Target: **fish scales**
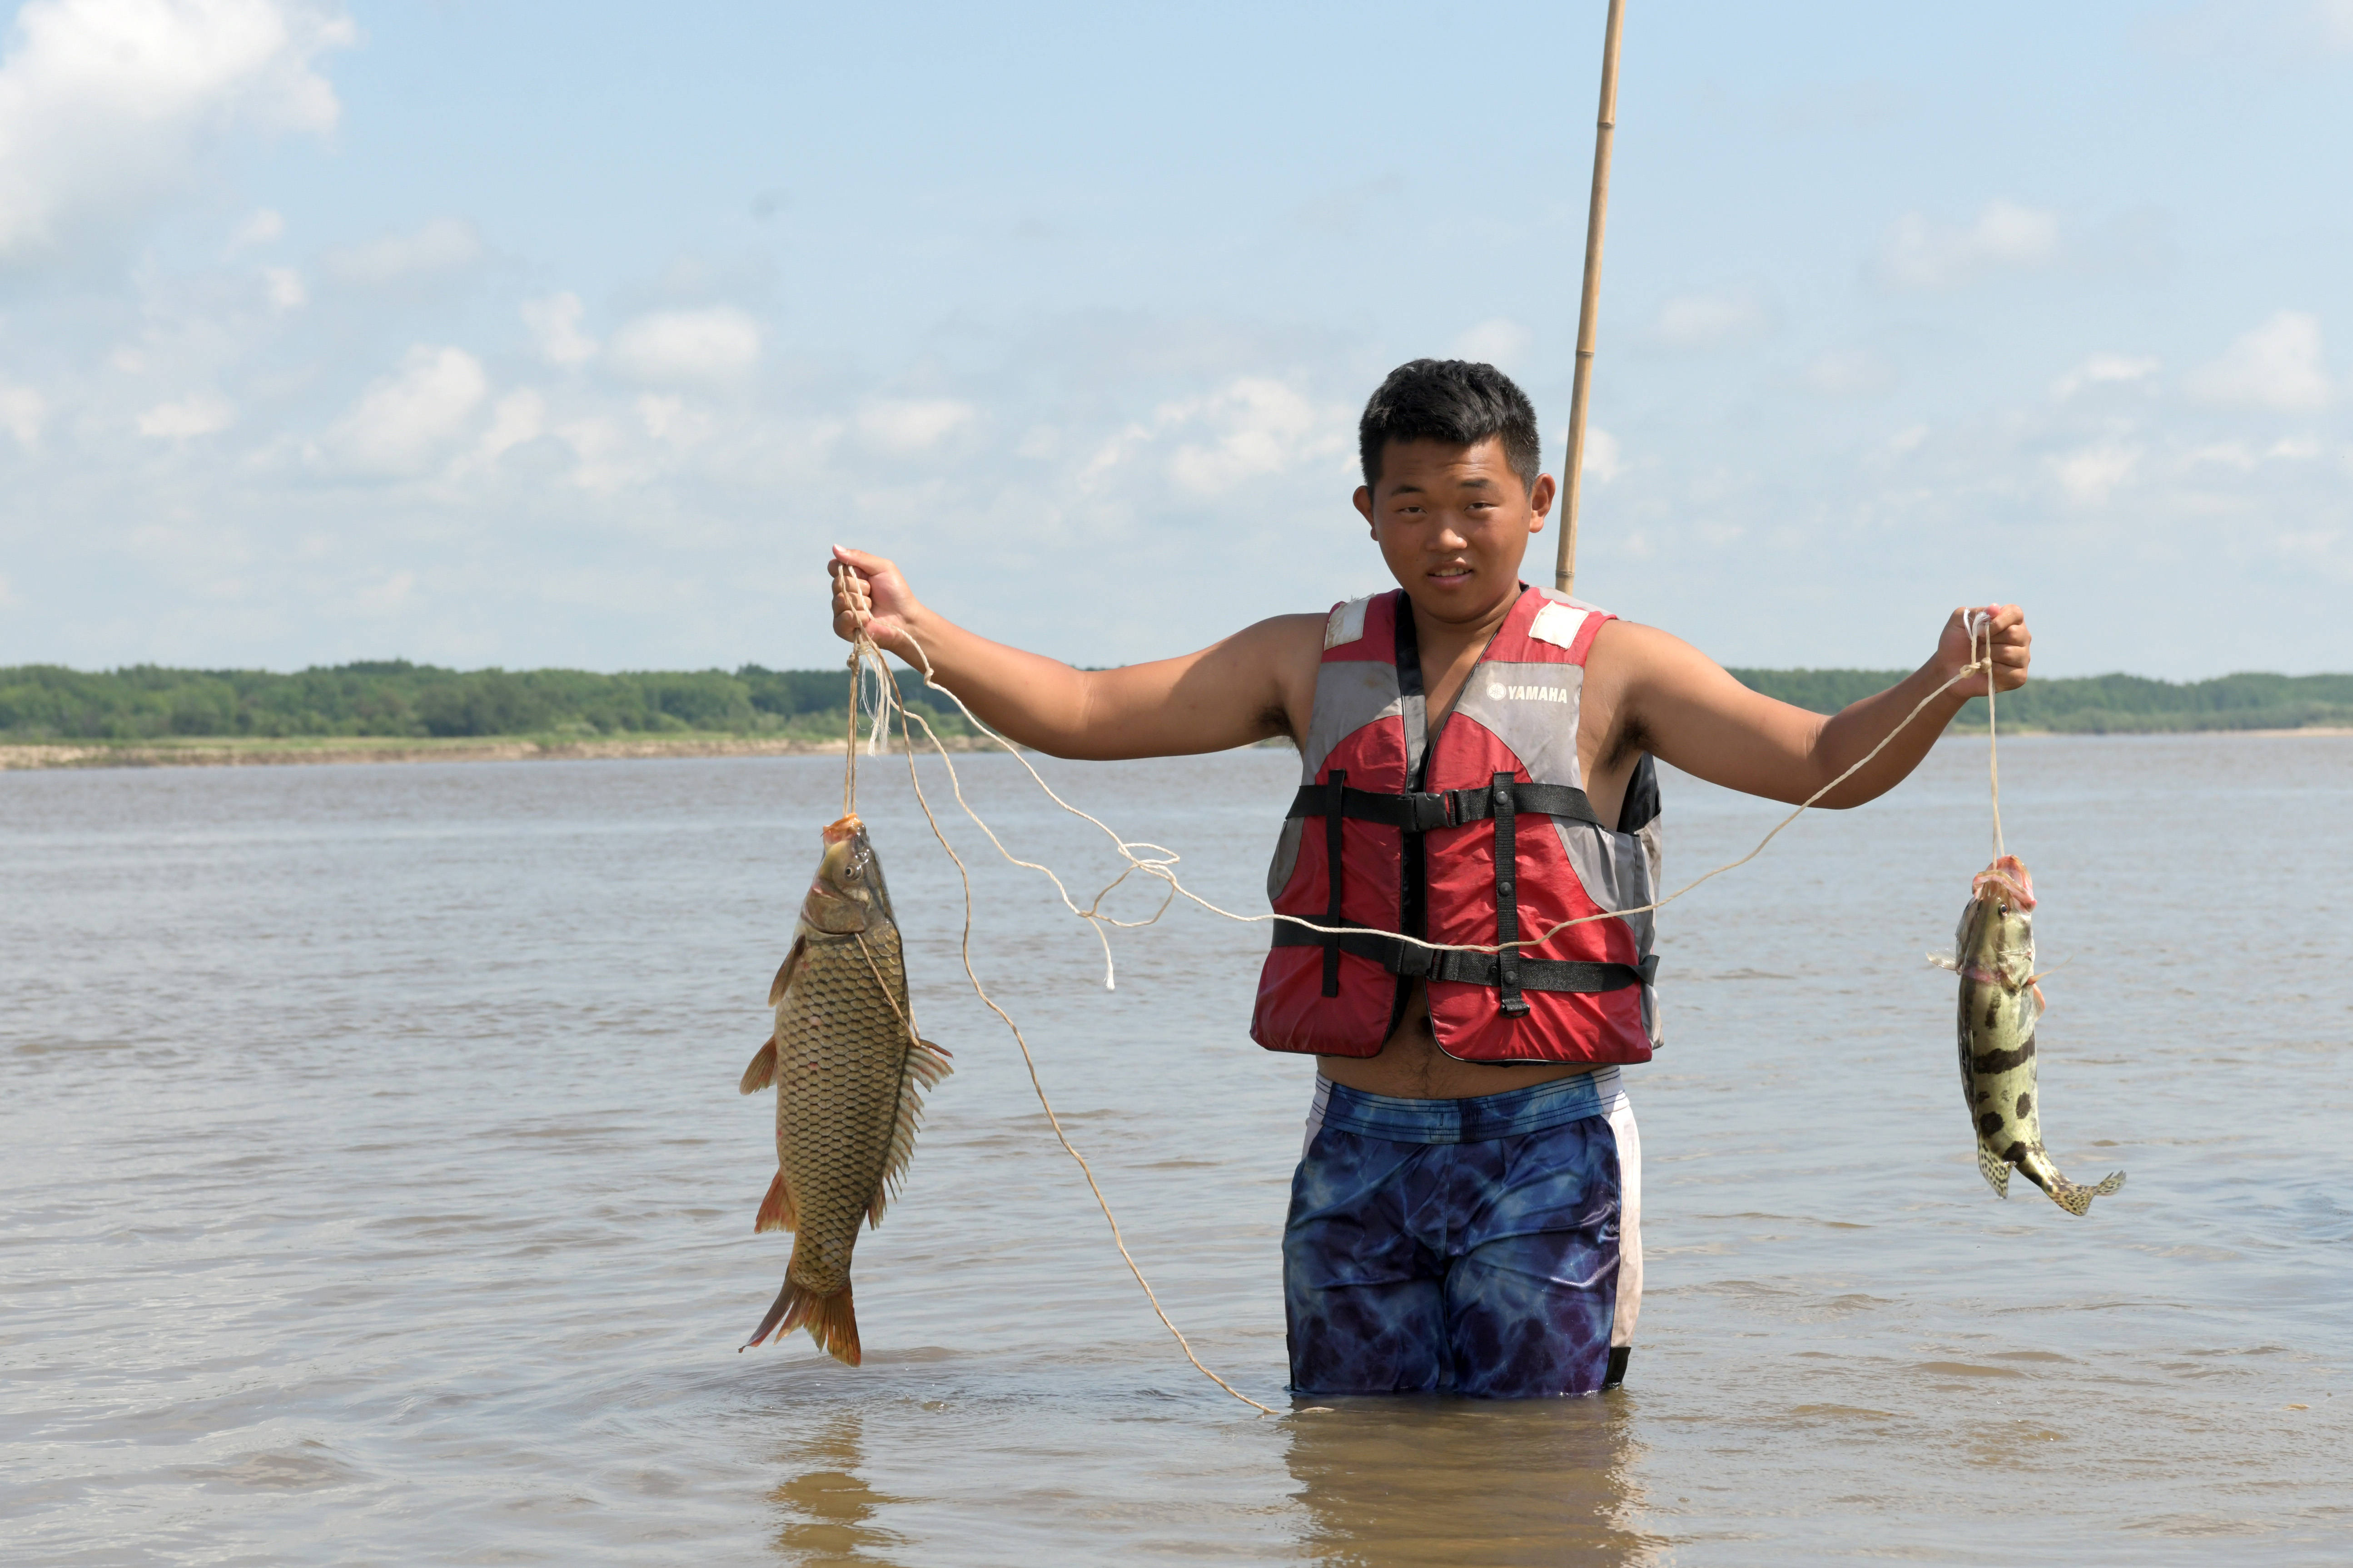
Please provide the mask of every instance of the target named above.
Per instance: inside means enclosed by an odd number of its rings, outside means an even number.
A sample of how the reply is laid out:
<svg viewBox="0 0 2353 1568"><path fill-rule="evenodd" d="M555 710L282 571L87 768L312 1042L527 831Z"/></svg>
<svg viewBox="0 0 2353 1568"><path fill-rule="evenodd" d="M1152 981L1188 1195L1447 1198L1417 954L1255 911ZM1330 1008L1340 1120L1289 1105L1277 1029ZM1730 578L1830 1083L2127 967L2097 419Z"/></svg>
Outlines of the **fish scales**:
<svg viewBox="0 0 2353 1568"><path fill-rule="evenodd" d="M1954 959L1937 961L1959 973L1957 1020L1959 1071L1976 1139L1978 1167L1998 1197L2006 1197L2010 1173L2014 1167L2072 1215L2085 1215L2094 1197L2111 1194L2124 1185L2125 1173L2114 1173L2094 1185L2077 1185L2062 1175L2043 1147L2040 1127L2035 1029L2045 1005L2034 964L2031 911L2035 904L2030 874L2017 857L2004 855L1976 878L1960 921Z"/></svg>
<svg viewBox="0 0 2353 1568"><path fill-rule="evenodd" d="M744 1073L741 1088L747 1093L774 1085L778 1094L776 1126L778 1170L755 1220L755 1230L791 1229L797 1234L784 1287L748 1344L758 1344L773 1331L806 1327L821 1348L853 1366L861 1359L849 1275L860 1224L878 1225L908 1165L921 1108L921 1092L950 1071L944 1050L914 1036L902 951L878 857L854 816L826 828L826 852L804 905L793 945L771 988L776 1028Z"/></svg>

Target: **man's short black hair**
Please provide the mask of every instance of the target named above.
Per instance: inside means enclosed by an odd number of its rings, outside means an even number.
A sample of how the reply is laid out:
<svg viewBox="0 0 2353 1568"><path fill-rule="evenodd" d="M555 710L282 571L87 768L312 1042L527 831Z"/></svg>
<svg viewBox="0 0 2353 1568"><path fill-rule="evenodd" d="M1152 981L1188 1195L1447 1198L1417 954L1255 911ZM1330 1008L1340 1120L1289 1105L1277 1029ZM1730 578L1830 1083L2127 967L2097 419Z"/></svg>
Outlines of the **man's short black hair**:
<svg viewBox="0 0 2353 1568"><path fill-rule="evenodd" d="M1541 468L1541 440L1533 406L1522 390L1505 374L1487 363L1426 359L1414 360L1393 370L1368 401L1359 425L1360 460L1366 486L1377 486L1384 447L1390 441L1431 440L1462 447L1500 437L1511 470L1532 490Z"/></svg>

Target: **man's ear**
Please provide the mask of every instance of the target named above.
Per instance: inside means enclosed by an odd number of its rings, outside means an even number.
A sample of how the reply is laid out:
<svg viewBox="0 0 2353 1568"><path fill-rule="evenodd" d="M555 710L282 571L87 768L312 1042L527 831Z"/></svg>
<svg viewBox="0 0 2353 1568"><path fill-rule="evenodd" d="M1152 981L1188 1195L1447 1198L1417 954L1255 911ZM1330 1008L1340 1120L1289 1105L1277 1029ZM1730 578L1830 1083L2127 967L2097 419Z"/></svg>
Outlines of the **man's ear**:
<svg viewBox="0 0 2353 1568"><path fill-rule="evenodd" d="M1542 532L1556 495L1556 481L1552 476L1541 473L1528 493L1532 517L1530 530L1531 535Z"/></svg>
<svg viewBox="0 0 2353 1568"><path fill-rule="evenodd" d="M1353 500L1356 508L1366 520L1374 535L1377 537L1377 529L1375 525L1373 494L1370 486L1359 486L1354 493Z"/></svg>

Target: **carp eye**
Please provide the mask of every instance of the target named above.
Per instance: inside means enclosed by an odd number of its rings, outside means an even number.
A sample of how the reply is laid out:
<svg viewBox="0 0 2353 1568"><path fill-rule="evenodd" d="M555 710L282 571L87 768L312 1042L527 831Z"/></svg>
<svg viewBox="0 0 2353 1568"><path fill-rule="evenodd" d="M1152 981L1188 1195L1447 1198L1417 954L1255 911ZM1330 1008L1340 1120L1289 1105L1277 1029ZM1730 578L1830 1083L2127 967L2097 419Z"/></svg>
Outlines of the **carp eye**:
<svg viewBox="0 0 2353 1568"><path fill-rule="evenodd" d="M854 861L849 863L844 868L843 875L845 881L855 882L860 880L862 875L862 867Z"/></svg>
<svg viewBox="0 0 2353 1568"><path fill-rule="evenodd" d="M2001 915L2006 917L2010 912L2010 906L2005 902L1998 903L1998 912Z"/></svg>

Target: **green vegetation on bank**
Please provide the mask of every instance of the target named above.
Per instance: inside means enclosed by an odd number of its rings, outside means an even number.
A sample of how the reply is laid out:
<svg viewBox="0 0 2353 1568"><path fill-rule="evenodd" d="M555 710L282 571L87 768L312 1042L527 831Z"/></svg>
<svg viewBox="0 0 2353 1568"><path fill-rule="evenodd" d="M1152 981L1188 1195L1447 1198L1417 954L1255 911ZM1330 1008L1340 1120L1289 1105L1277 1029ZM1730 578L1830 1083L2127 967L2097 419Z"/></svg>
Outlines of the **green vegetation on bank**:
<svg viewBox="0 0 2353 1568"><path fill-rule="evenodd" d="M846 720L844 671L777 671L747 665L733 672L459 671L394 659L293 672L180 670L145 665L95 674L50 666L0 667L0 740L10 742L146 742L175 737L439 737L527 736L570 739L701 734L827 739L841 733ZM2181 685L2123 675L2037 681L2000 700L2004 727L2077 732L2136 732L2353 725L2353 676L2242 674ZM1901 679L1894 671L1734 669L1749 687L1815 711L1830 712ZM946 735L967 732L955 708L902 671L900 690ZM1964 710L1959 727L1984 727L1982 698Z"/></svg>
<svg viewBox="0 0 2353 1568"><path fill-rule="evenodd" d="M2247 672L2182 685L2120 673L2093 678L2033 679L2021 690L1998 697L2003 728L2079 733L2130 733L2353 726L2353 675L2286 676ZM1735 668L1730 673L1756 690L1813 711L1829 713L1894 684L1909 671L1770 670ZM1986 727L1986 702L1981 696L1966 706L1953 727L1980 731Z"/></svg>
<svg viewBox="0 0 2353 1568"><path fill-rule="evenodd" d="M0 668L0 738L19 743L46 741L148 741L169 737L438 737L527 736L575 739L706 733L828 739L844 732L847 671L776 671L748 665L735 671L596 673L563 669L459 671L394 659L312 668L291 674L248 670L186 670L144 666L91 674L49 665ZM966 726L952 704L902 670L900 690L944 734L963 734Z"/></svg>

